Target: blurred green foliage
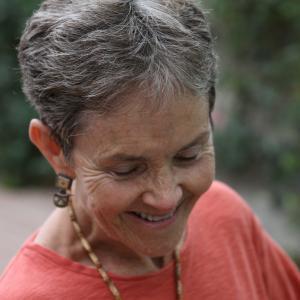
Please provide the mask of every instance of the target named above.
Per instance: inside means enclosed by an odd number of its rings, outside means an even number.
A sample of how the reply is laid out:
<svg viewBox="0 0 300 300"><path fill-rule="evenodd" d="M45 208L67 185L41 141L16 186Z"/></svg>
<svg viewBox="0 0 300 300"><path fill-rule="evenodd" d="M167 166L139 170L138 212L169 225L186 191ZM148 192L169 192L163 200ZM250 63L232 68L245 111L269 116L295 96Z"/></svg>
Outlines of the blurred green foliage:
<svg viewBox="0 0 300 300"><path fill-rule="evenodd" d="M213 10L211 15L220 55L221 71L221 77L220 81L221 89L228 89L233 93L234 101L231 110L231 114L226 125L216 131L216 145L217 161L219 169L231 172L241 177L250 173L259 181L272 191L274 202L288 210L293 220L299 222L300 208L300 63L299 55L300 51L300 2L292 0L250 0L232 1L207 0L205 4ZM222 101L222 92L218 97L218 101Z"/></svg>
<svg viewBox="0 0 300 300"><path fill-rule="evenodd" d="M50 182L51 173L50 169L44 159L39 155L37 150L30 144L27 133L29 120L36 115L31 107L26 102L21 90L20 83L20 75L18 69L16 48L22 31L27 18L31 15L33 10L38 6L39 1L35 0L10 0L10 1L0 1L0 182L12 186L19 186L34 183L45 183Z"/></svg>

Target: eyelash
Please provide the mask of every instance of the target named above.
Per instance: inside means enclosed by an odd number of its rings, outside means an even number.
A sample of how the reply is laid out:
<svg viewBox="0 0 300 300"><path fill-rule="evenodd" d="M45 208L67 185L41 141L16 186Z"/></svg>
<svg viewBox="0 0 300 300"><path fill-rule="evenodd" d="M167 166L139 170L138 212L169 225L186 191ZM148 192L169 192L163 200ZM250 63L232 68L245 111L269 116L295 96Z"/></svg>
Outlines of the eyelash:
<svg viewBox="0 0 300 300"><path fill-rule="evenodd" d="M198 146L187 150L176 156L175 157L176 160L183 163L185 162L188 163L190 162L191 163L197 160L199 157L202 147L200 149Z"/></svg>
<svg viewBox="0 0 300 300"><path fill-rule="evenodd" d="M122 177L128 177L137 173L142 173L143 170L145 170L145 167L135 166L134 167L130 169L127 171L122 172L118 171L112 171L112 172L115 176ZM199 153L189 157L181 156L176 156L174 157L176 161L178 161L182 163L187 163L196 161L198 159Z"/></svg>
<svg viewBox="0 0 300 300"><path fill-rule="evenodd" d="M199 153L196 153L198 154L189 157L181 156L176 156L175 159L181 161L186 162L190 162L196 160L197 160Z"/></svg>
<svg viewBox="0 0 300 300"><path fill-rule="evenodd" d="M128 176L136 171L138 169L135 167L131 169L130 170L125 172L113 171L114 174L120 177Z"/></svg>
<svg viewBox="0 0 300 300"><path fill-rule="evenodd" d="M122 177L129 177L129 176L134 174L136 173L140 173L146 168L139 166L134 166L134 167L130 169L127 171L122 171L124 172L118 171L112 171L112 172L115 176Z"/></svg>

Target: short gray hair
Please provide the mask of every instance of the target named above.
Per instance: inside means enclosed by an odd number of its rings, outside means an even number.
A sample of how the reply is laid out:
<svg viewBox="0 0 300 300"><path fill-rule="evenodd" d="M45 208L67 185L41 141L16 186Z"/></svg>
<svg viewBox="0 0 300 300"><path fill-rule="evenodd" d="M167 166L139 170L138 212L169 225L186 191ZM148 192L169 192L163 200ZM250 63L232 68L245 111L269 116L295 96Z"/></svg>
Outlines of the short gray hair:
<svg viewBox="0 0 300 300"><path fill-rule="evenodd" d="M66 156L70 154L73 145L72 138L81 126L80 118L85 111L109 112L117 106L117 99L133 87L146 89L155 98L159 95L177 93L185 91L208 96L211 112L214 102L214 91L216 72L216 62L211 34L202 9L193 0L46 0L28 21L19 45L19 58L23 81L23 90L29 100L37 110L43 122L50 127Z"/></svg>

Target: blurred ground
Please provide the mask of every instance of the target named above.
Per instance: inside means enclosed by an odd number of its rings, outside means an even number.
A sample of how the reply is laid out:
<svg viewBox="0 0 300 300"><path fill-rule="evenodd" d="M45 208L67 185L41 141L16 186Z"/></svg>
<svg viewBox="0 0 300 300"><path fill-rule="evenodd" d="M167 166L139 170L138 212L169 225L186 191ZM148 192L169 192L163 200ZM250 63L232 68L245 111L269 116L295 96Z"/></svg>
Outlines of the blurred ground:
<svg viewBox="0 0 300 300"><path fill-rule="evenodd" d="M30 190L12 191L0 188L0 203L1 207L0 214L0 231L1 237L0 258L0 273L10 259L16 252L23 242L35 229L41 225L53 208L52 201L52 193L48 190ZM300 243L299 234L289 226L287 217L281 211L277 210L272 206L268 192L257 187L251 187L238 183L233 185L244 197L252 207L262 221L267 230L280 245L290 253L294 253L299 255Z"/></svg>
<svg viewBox="0 0 300 300"><path fill-rule="evenodd" d="M16 252L24 241L37 227L41 225L53 208L50 191L42 190L33 190L11 191L0 188L0 232L1 236L0 257L0 272L1 272L9 260Z"/></svg>

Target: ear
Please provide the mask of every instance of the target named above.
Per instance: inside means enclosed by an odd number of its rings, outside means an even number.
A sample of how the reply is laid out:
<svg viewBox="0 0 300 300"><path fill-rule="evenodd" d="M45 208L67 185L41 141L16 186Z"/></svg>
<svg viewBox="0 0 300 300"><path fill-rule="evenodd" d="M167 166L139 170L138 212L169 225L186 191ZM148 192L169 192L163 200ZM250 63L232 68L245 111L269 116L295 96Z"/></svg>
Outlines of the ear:
<svg viewBox="0 0 300 300"><path fill-rule="evenodd" d="M64 155L62 150L53 136L52 137L51 131L48 127L39 120L35 119L30 121L29 130L29 136L31 141L39 150L47 160L53 169L57 174L63 174L73 178L75 177L75 172L67 162Z"/></svg>

